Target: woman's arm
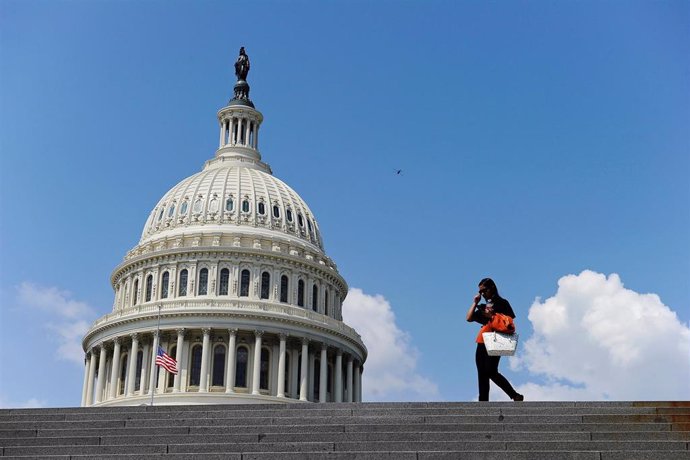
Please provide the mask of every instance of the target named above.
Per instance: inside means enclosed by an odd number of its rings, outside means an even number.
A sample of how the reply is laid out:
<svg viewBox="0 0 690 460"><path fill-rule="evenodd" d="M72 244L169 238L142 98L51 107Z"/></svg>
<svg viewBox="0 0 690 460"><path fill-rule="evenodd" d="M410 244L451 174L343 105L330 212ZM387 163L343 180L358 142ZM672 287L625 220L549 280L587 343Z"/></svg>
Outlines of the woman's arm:
<svg viewBox="0 0 690 460"><path fill-rule="evenodd" d="M481 293L480 295L479 293L475 295L473 302L467 313L466 318L467 322L471 322L473 321L474 311L481 299Z"/></svg>

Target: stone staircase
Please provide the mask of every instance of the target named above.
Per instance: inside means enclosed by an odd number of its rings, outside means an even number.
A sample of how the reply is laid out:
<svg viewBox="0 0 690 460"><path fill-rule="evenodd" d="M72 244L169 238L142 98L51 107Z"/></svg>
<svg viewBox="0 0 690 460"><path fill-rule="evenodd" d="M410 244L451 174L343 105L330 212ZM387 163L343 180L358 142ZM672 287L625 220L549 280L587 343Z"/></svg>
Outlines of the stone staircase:
<svg viewBox="0 0 690 460"><path fill-rule="evenodd" d="M690 402L565 402L361 403L323 404L121 407L102 408L0 409L0 454L4 458L79 459L222 459L226 460L359 459L424 460L431 459L535 460L572 459L601 460L667 460L690 459Z"/></svg>

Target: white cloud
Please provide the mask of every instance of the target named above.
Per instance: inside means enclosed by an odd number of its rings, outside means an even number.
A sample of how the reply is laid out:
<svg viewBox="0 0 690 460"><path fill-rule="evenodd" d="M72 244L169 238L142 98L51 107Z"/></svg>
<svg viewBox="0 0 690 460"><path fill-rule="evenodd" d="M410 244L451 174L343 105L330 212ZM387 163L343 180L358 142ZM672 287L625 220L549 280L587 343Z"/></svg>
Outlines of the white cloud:
<svg viewBox="0 0 690 460"><path fill-rule="evenodd" d="M349 325L355 328L362 338L369 352L364 368L363 379L364 397L368 400L427 400L438 399L438 387L434 382L419 374L416 368L419 352L411 343L411 338L408 333L399 329L395 322L395 315L388 301L381 295L371 296L354 287L349 292L343 304L343 319Z"/></svg>
<svg viewBox="0 0 690 460"><path fill-rule="evenodd" d="M606 275L587 270L577 275L566 275L559 280L556 295L543 301L536 299L528 312L535 333L522 344L522 352L510 362L513 369L525 369L544 378L544 383L529 383L518 388L529 400L602 400L606 399L619 400L683 400L690 398L690 328L679 320L675 312L661 302L657 294L641 294L625 288L617 274Z"/></svg>
<svg viewBox="0 0 690 460"><path fill-rule="evenodd" d="M44 327L51 333L50 337L57 341L58 345L56 350L56 354L58 358L74 362L83 365L84 353L81 345L81 341L95 315L93 309L83 302L74 300L71 293L54 287L44 287L28 282L22 282L18 288L18 300L26 306L43 311Z"/></svg>
<svg viewBox="0 0 690 460"><path fill-rule="evenodd" d="M37 398L31 398L25 401L19 402L15 402L8 400L4 397L0 395L0 408L41 408L46 407L46 400L40 400Z"/></svg>

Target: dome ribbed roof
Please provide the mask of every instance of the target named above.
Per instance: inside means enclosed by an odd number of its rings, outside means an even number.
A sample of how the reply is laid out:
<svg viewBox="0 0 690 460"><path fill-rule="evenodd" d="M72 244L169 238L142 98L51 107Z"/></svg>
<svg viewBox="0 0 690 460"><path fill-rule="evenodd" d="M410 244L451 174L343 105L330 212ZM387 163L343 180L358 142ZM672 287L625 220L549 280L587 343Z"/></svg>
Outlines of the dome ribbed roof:
<svg viewBox="0 0 690 460"><path fill-rule="evenodd" d="M315 246L322 253L323 246L317 223L312 212L301 197L290 187L266 171L251 165L246 167L230 161L231 165L208 164L204 170L181 181L164 195L151 212L143 230L140 245L163 238L172 237L190 233L255 233L264 235L287 236Z"/></svg>

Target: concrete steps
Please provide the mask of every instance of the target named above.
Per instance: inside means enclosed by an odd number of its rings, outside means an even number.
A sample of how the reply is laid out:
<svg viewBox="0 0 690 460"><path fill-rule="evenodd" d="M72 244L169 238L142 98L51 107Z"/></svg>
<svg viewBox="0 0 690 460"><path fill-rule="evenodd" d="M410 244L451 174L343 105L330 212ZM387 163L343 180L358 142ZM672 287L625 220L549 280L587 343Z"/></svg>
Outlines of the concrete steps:
<svg viewBox="0 0 690 460"><path fill-rule="evenodd" d="M0 409L0 454L3 458L78 459L188 459L192 458L241 460L314 459L483 459L487 460L540 459L632 460L637 459L690 459L690 402L530 402L474 403L368 403L268 405L176 406L94 408L24 409Z"/></svg>

